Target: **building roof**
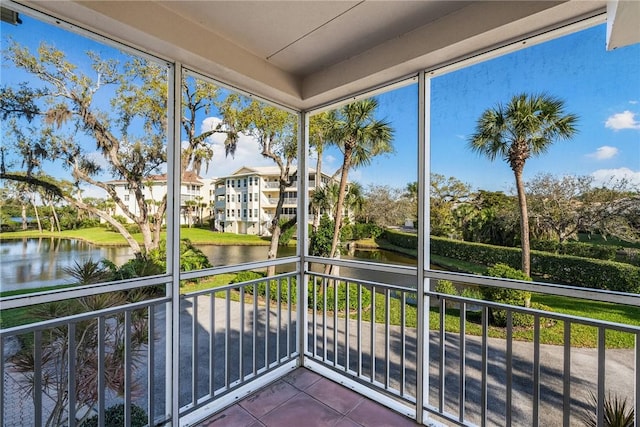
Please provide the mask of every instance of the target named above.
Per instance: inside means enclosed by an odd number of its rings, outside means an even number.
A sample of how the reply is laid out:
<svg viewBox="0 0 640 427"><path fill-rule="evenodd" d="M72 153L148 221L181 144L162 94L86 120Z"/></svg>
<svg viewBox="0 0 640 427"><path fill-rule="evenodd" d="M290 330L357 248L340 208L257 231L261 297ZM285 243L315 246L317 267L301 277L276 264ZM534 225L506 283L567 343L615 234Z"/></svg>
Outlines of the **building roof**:
<svg viewBox="0 0 640 427"><path fill-rule="evenodd" d="M184 171L182 178L182 183L198 184L203 185L202 178L193 171ZM154 174L149 176L143 180L144 182L165 183L167 182L167 174ZM122 179L117 180L113 180L106 182L109 184L125 184L129 181Z"/></svg>

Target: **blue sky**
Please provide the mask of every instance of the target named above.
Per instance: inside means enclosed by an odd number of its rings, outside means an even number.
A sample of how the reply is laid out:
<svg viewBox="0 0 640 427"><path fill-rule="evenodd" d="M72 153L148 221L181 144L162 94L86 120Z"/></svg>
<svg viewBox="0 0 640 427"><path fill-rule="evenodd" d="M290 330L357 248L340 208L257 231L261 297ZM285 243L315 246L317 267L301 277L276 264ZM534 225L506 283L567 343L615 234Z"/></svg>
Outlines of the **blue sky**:
<svg viewBox="0 0 640 427"><path fill-rule="evenodd" d="M477 119L485 109L507 102L514 94L547 92L564 100L567 112L579 115L578 134L570 141L557 142L543 157L530 159L525 166L525 181L542 172L558 175L592 175L601 183L609 176L626 176L640 185L640 44L611 51L605 49L605 25L600 25L583 31L433 78L431 82L431 172L455 177L477 189L511 191L513 184L512 172L503 160L492 162L471 152L467 147L467 138L473 131ZM417 85L413 84L378 96L380 117L388 120L395 129L394 153L374 159L370 166L352 171L350 178L364 185L375 184L404 188L407 183L417 180ZM105 56L118 56L114 49L39 22L23 17L23 26L2 25L2 48L6 47L6 37L11 36L33 49L44 39L66 52L71 61L82 64L87 50L93 50ZM241 138L235 158L224 158L221 136L212 139L216 145L213 163L205 176L219 176L227 174L244 165L272 165L271 161L260 157L256 142L245 136ZM331 173L340 166L340 153L333 149L327 149L323 158L324 171ZM3 59L1 85L25 80L25 75L14 72ZM201 129L205 130L218 121L213 111L209 117L200 117Z"/></svg>

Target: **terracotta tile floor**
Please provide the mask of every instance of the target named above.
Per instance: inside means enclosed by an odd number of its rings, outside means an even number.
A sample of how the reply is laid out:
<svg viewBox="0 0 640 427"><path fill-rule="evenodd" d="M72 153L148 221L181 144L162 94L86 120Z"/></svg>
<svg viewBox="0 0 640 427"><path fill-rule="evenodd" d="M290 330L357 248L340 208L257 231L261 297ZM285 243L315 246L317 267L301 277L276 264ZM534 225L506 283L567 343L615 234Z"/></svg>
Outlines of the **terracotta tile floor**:
<svg viewBox="0 0 640 427"><path fill-rule="evenodd" d="M299 368L276 382L262 389L200 423L197 427L218 427L222 426L237 427L356 427L360 426L373 427L407 427L420 425L412 420L385 407L355 392L304 368Z"/></svg>

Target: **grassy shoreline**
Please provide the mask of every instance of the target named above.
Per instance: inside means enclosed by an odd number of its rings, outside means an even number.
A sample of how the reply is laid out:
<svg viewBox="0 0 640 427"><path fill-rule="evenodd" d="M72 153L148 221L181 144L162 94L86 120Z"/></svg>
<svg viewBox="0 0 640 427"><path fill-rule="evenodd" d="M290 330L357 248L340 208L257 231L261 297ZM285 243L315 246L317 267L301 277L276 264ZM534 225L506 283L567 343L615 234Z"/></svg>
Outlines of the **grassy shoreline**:
<svg viewBox="0 0 640 427"><path fill-rule="evenodd" d="M36 230L21 231L15 232L0 232L0 241L5 240L12 240L28 238L50 238L73 239L82 241L100 246L128 246L126 240L117 232L110 231L101 227L94 227L85 229L71 230L67 230L60 232L43 231L42 233ZM181 228L180 237L188 239L193 243L199 245L240 245L263 246L269 245L269 239L258 236L216 232L204 229L194 228ZM142 243L143 239L141 233L136 233L132 235L137 242ZM166 231L161 232L161 239L166 239Z"/></svg>

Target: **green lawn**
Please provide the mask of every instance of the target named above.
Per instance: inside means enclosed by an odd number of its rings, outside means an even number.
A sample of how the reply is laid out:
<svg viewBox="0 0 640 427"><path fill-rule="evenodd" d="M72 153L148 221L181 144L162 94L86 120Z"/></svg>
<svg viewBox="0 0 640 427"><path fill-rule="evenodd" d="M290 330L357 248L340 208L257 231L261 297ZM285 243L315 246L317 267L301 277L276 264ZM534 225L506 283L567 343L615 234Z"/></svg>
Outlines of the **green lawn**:
<svg viewBox="0 0 640 427"><path fill-rule="evenodd" d="M102 246L126 246L127 242L119 233L108 230L102 227L93 227L75 230L67 230L60 232L56 232L44 231L41 233L36 230L13 232L6 232L0 233L0 240L5 239L38 238L59 238L76 239ZM258 236L215 232L209 230L196 228L181 228L180 233L180 237L190 239L194 244L209 245L269 245L269 239ZM142 243L142 236L139 232L132 235L140 243ZM166 238L166 232L161 232L161 238Z"/></svg>
<svg viewBox="0 0 640 427"><path fill-rule="evenodd" d="M556 313L562 313L620 323L640 326L640 309L632 307L552 296L534 295L533 301L545 304L553 307ZM596 328L574 324L572 328L571 345L575 347L588 347L593 348L597 346L598 338ZM543 344L562 345L564 341L564 322L556 322L552 324L545 324L541 329L539 341ZM614 331L607 331L606 338L606 348L634 348L635 335ZM445 316L445 331L459 334L460 328L459 308L447 308ZM467 315L465 327L468 335L480 336L482 331L478 314L472 312ZM390 299L390 323L399 326L401 317L400 304L399 299ZM514 340L533 342L533 328L514 328L513 333ZM376 322L385 322L385 303L383 295L377 294L376 299ZM417 316L416 308L408 304L405 309L406 326L415 328ZM439 307L431 307L429 320L432 330L439 326ZM490 327L488 332L490 337L506 339L506 328ZM363 319L370 321L371 311L369 308L363 315Z"/></svg>

